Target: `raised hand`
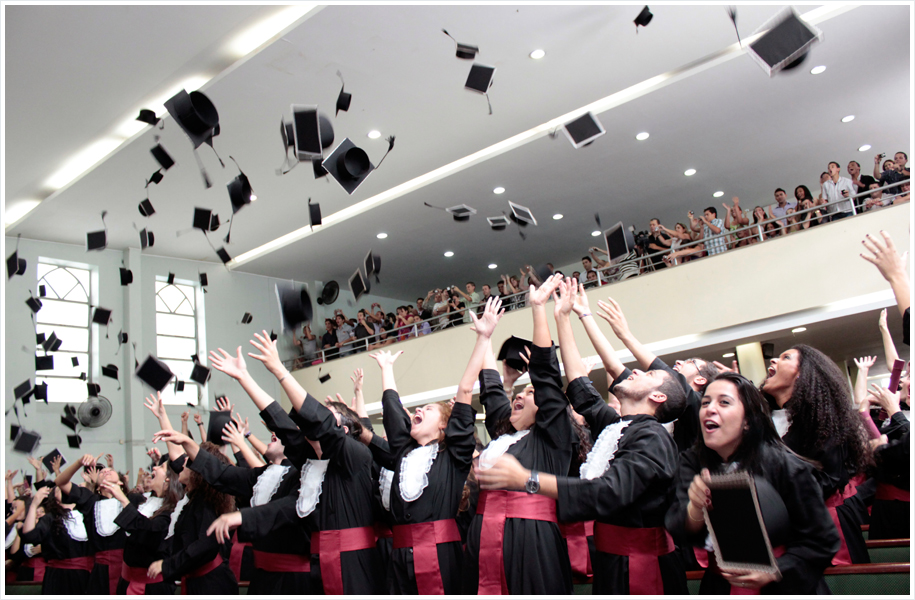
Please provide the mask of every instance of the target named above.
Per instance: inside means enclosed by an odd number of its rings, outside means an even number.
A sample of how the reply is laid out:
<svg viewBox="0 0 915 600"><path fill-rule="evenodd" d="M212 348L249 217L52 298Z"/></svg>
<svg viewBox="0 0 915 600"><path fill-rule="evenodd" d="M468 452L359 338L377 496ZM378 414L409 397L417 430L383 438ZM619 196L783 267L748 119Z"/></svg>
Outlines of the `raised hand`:
<svg viewBox="0 0 915 600"><path fill-rule="evenodd" d="M243 435L247 435L250 431L249 422L247 416L243 419L240 413L236 412L233 418L238 428Z"/></svg>
<svg viewBox="0 0 915 600"><path fill-rule="evenodd" d="M880 314L878 321L878 328L883 331L888 331L887 318L887 309L883 309Z"/></svg>
<svg viewBox="0 0 915 600"><path fill-rule="evenodd" d="M503 360L502 362L503 372L503 386L510 389L521 375L521 372L508 365L507 361Z"/></svg>
<svg viewBox="0 0 915 600"><path fill-rule="evenodd" d="M892 392L887 389L872 383L869 390L870 397L878 404L887 411L887 413L891 416L900 410L900 394L897 392Z"/></svg>
<svg viewBox="0 0 915 600"><path fill-rule="evenodd" d="M95 457L91 454L84 454L80 459L80 464L85 467L94 467L96 463Z"/></svg>
<svg viewBox="0 0 915 600"><path fill-rule="evenodd" d="M99 471L94 465L87 468L85 472L85 476L87 477L87 481L93 483L97 483Z"/></svg>
<svg viewBox="0 0 915 600"><path fill-rule="evenodd" d="M12 481L18 472L18 469L14 470L7 470L6 473L6 480L8 481Z"/></svg>
<svg viewBox="0 0 915 600"><path fill-rule="evenodd" d="M154 399L151 395L145 399L144 406L151 411L156 418L161 420L165 415L165 411L161 395L158 391Z"/></svg>
<svg viewBox="0 0 915 600"><path fill-rule="evenodd" d="M246 376L248 372L244 358L242 356L242 346L237 347L237 354L234 358L221 348L217 348L218 352L210 351L210 362L215 369L224 373L234 379L239 380Z"/></svg>
<svg viewBox="0 0 915 600"><path fill-rule="evenodd" d="M621 339L629 334L629 329L628 324L622 310L617 302L611 298L608 298L608 302L598 301L598 304L601 311L599 315L609 323L616 336Z"/></svg>
<svg viewBox="0 0 915 600"><path fill-rule="evenodd" d="M577 282L575 285L575 291L573 294L573 303L572 310L580 317L585 314L591 312L588 297L585 292L583 283Z"/></svg>
<svg viewBox="0 0 915 600"><path fill-rule="evenodd" d="M203 418L201 414L199 413L195 413L194 415L194 419L197 425L203 425Z"/></svg>
<svg viewBox="0 0 915 600"><path fill-rule="evenodd" d="M113 469L114 467L114 460L112 454L108 453L104 455L105 460L107 464L108 468Z"/></svg>
<svg viewBox="0 0 915 600"><path fill-rule="evenodd" d="M403 353L403 351L399 351L393 354L387 350L383 350L370 355L370 357L376 360L380 368L392 367L397 358Z"/></svg>
<svg viewBox="0 0 915 600"><path fill-rule="evenodd" d="M562 275L553 273L540 287L536 288L531 284L529 298L532 306L544 306L547 301L559 285L562 280Z"/></svg>
<svg viewBox="0 0 915 600"><path fill-rule="evenodd" d="M245 442L243 432L234 421L230 421L224 426L221 439L225 442L231 443L238 447L244 446Z"/></svg>
<svg viewBox="0 0 915 600"><path fill-rule="evenodd" d="M229 400L225 397L221 397L216 399L216 406L215 411L220 412L231 412L234 408L234 404L229 405Z"/></svg>
<svg viewBox="0 0 915 600"><path fill-rule="evenodd" d="M47 498L51 490L51 486L46 486L36 491L33 500L33 502L40 504Z"/></svg>
<svg viewBox="0 0 915 600"><path fill-rule="evenodd" d="M905 276L905 258L897 253L895 246L891 237L886 231L880 231L883 238L882 242L874 236L867 234L862 242L866 249L873 254L873 256L862 254L860 256L877 267L883 277L888 281L892 281L897 278Z"/></svg>
<svg viewBox="0 0 915 600"><path fill-rule="evenodd" d="M161 458L161 451L157 448L153 447L147 451L147 455L151 458L154 463L157 464Z"/></svg>
<svg viewBox="0 0 915 600"><path fill-rule="evenodd" d="M503 314L501 298L491 296L487 301L482 316L477 317L473 310L469 314L473 324L470 329L479 336L485 338L490 338Z"/></svg>
<svg viewBox="0 0 915 600"><path fill-rule="evenodd" d="M855 364L859 370L868 370L875 364L877 356L865 356L863 357L854 359Z"/></svg>
<svg viewBox="0 0 915 600"><path fill-rule="evenodd" d="M206 533L208 536L215 533L217 542L221 544L230 540L232 536L231 532L241 526L242 522L242 514L238 511L230 513L226 513L217 518L209 527Z"/></svg>
<svg viewBox="0 0 915 600"><path fill-rule="evenodd" d="M254 335L257 341L251 340L250 342L261 354L256 354L249 352L248 356L262 362L269 371L276 376L280 378L284 368L277 349L277 341L271 340L269 334L264 330L263 335L256 333Z"/></svg>
<svg viewBox="0 0 915 600"><path fill-rule="evenodd" d="M190 411L184 411L181 415L181 419L182 423L186 424L188 420L190 415Z"/></svg>
<svg viewBox="0 0 915 600"><path fill-rule="evenodd" d="M38 459L34 457L29 456L28 455L27 460L30 465L37 470L41 468L41 463Z"/></svg>
<svg viewBox="0 0 915 600"><path fill-rule="evenodd" d="M363 388L364 378L364 373L362 368L358 368L354 370L353 374L350 378L353 383L353 389L354 393L361 392Z"/></svg>
<svg viewBox="0 0 915 600"><path fill-rule="evenodd" d="M161 430L153 435L152 440L153 443L157 443L161 441L169 442L176 445L180 445L191 441L189 437L179 432L172 430Z"/></svg>
<svg viewBox="0 0 915 600"><path fill-rule="evenodd" d="M561 281L556 292L554 292L553 296L555 304L554 307L554 318L568 317L572 310L574 303L574 298L578 289L578 282L574 282L571 277Z"/></svg>

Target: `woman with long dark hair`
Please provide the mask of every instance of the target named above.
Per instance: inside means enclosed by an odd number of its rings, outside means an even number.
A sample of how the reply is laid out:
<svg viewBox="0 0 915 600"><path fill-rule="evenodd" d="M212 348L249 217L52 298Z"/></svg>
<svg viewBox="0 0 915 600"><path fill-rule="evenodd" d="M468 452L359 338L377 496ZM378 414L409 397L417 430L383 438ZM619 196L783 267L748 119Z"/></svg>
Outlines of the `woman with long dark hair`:
<svg viewBox="0 0 915 600"><path fill-rule="evenodd" d="M62 596L86 593L92 566L92 554L87 532L82 513L72 509L72 505L65 506L60 503L60 490L55 486L45 486L37 491L26 515L21 534L22 544L41 545L42 553L47 562L42 585L42 595L57 595ZM37 511L40 505L46 513L38 520Z"/></svg>
<svg viewBox="0 0 915 600"><path fill-rule="evenodd" d="M848 484L872 462L871 452L867 443L867 435L852 403L846 378L832 360L818 350L806 345L796 345L771 360L767 378L759 389L774 401L779 408L784 408L790 424L782 439L789 448L801 456L817 463L821 466L815 473L822 495L839 531L842 545L832 562L835 566L870 562L856 512L844 506L844 500L855 493L855 486Z"/></svg>
<svg viewBox="0 0 915 600"><path fill-rule="evenodd" d="M716 496L708 487L710 473L745 471L754 477L760 499L760 509L776 559L779 575L727 571L718 567L712 551L700 588L700 594L748 594L759 593L791 595L829 593L822 574L839 545L838 535L821 497L813 466L790 451L780 439L770 417L767 402L751 381L736 373L727 372L717 375L707 387L700 406L701 435L694 446L681 455L676 487L676 499L666 515L665 524L670 532L710 551L712 547L702 510L715 511Z"/></svg>

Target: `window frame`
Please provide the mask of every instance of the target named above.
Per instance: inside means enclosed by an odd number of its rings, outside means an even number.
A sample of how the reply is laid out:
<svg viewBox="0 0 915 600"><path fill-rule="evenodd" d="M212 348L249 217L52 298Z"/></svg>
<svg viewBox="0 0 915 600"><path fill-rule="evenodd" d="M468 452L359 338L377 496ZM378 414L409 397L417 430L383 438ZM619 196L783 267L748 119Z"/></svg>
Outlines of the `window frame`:
<svg viewBox="0 0 915 600"><path fill-rule="evenodd" d="M173 284L169 284L165 276L156 276L154 291L154 308L157 357L160 338L186 340L194 340L196 353L201 360L201 364L206 364L206 356L204 308L204 291L198 282L175 278ZM184 391L176 394L173 387L179 378L176 372L176 379L162 392L163 405L190 405L195 408L208 408L208 383L200 385L188 379L181 379L185 385ZM160 333L158 317L160 314L184 316L193 316L194 336L167 333ZM160 310L159 301L168 309L168 303L160 294L170 287L177 289L185 298L173 308L166 311ZM165 362L177 362L193 364L189 354L187 358L158 357ZM190 315L176 311L188 300L193 300ZM197 387L196 399L188 394L189 386ZM186 292L184 288L189 288Z"/></svg>

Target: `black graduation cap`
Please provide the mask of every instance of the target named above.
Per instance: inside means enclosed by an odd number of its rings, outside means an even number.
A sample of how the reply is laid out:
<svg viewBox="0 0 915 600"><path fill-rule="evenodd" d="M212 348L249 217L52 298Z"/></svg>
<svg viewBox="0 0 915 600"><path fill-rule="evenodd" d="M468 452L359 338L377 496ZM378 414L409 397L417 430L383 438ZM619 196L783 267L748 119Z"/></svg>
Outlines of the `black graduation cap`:
<svg viewBox="0 0 915 600"><path fill-rule="evenodd" d="M151 355L149 355L142 365L138 368L135 375L145 383L154 389L161 392L168 384L174 376L168 365Z"/></svg>
<svg viewBox="0 0 915 600"><path fill-rule="evenodd" d="M652 21L653 15L650 11L648 6L646 5L640 12L634 21L637 31L639 26L645 27Z"/></svg>
<svg viewBox="0 0 915 600"><path fill-rule="evenodd" d="M174 284L175 278L175 274L171 272L169 272L167 278L167 283L170 285Z"/></svg>
<svg viewBox="0 0 915 600"><path fill-rule="evenodd" d="M472 66L465 84L465 89L477 92L485 95L489 106L489 114L492 114L491 104L489 102L488 91L492 84L495 68L493 67L474 63Z"/></svg>
<svg viewBox="0 0 915 600"><path fill-rule="evenodd" d="M151 217L156 211L148 198L140 202L138 206L138 209L141 215L145 217Z"/></svg>
<svg viewBox="0 0 915 600"><path fill-rule="evenodd" d="M223 264L225 264L232 260L230 256L224 247L216 250L217 255L221 260Z"/></svg>
<svg viewBox="0 0 915 600"><path fill-rule="evenodd" d="M248 324L252 322L253 321L253 317L251 313L245 312L241 320L242 325L243 324Z"/></svg>
<svg viewBox="0 0 915 600"><path fill-rule="evenodd" d="M44 487L48 487L52 489L56 486L56 482L53 480L49 480L45 480L37 481L35 484L35 488L36 492ZM63 465L65 461L63 459L61 463Z"/></svg>
<svg viewBox="0 0 915 600"><path fill-rule="evenodd" d="M335 116L338 115L341 110L345 112L349 109L351 103L352 95L345 92L345 84L341 72L337 70L337 74L341 81L341 90L338 95L336 103L336 109Z"/></svg>
<svg viewBox="0 0 915 600"><path fill-rule="evenodd" d="M163 170L169 170L175 163L174 161L165 149L161 144L157 144L156 146L150 149L150 151Z"/></svg>
<svg viewBox="0 0 915 600"><path fill-rule="evenodd" d="M177 393L184 391L185 386L185 382L181 380L176 379L174 388L174 392Z"/></svg>
<svg viewBox="0 0 915 600"><path fill-rule="evenodd" d="M459 222L464 222L469 221L470 216L477 213L476 209L472 208L465 204L461 204L444 209L453 216L454 221Z"/></svg>
<svg viewBox="0 0 915 600"><path fill-rule="evenodd" d="M11 440L15 440L19 434L20 430L19 426L15 424L11 424L10 431L10 438Z"/></svg>
<svg viewBox="0 0 915 600"><path fill-rule="evenodd" d="M119 268L120 280L120 285L125 286L131 284L133 281L133 274L131 270L121 267L123 268ZM142 240L142 234L141 237Z"/></svg>
<svg viewBox="0 0 915 600"><path fill-rule="evenodd" d="M165 102L165 107L192 142L195 149L204 143L212 144L212 137L218 134L219 117L216 108L206 95L199 91L189 92L183 89L174 96Z"/></svg>
<svg viewBox="0 0 915 600"><path fill-rule="evenodd" d="M208 278L207 273L199 273L198 278L199 276L199 282L202 288L203 287L207 287L208 285Z"/></svg>
<svg viewBox="0 0 915 600"><path fill-rule="evenodd" d="M46 295L46 286L44 285L39 285L38 289L40 298L41 297L45 297Z"/></svg>
<svg viewBox="0 0 915 600"><path fill-rule="evenodd" d="M191 361L192 359L193 363L198 364L200 363L199 356L196 354L192 354L191 357Z"/></svg>
<svg viewBox="0 0 915 600"><path fill-rule="evenodd" d="M113 364L109 364L101 368L102 372L102 375L111 378L118 379L118 367Z"/></svg>
<svg viewBox="0 0 915 600"><path fill-rule="evenodd" d="M86 372L81 372L79 378L80 380L85 381L87 380L87 376Z"/></svg>
<svg viewBox="0 0 915 600"><path fill-rule="evenodd" d="M95 308L93 313L92 322L97 324L106 326L110 323L112 310L100 307Z"/></svg>
<svg viewBox="0 0 915 600"><path fill-rule="evenodd" d="M57 351L62 344L62 340L57 337L56 333L52 331L51 335L48 337L42 345L45 351L46 352Z"/></svg>
<svg viewBox="0 0 915 600"><path fill-rule="evenodd" d="M531 341L512 336L504 342L501 347L497 357L499 361L505 360L508 365L518 371L523 372L527 371L527 365L521 358L522 353L524 348L530 348L532 344Z"/></svg>
<svg viewBox="0 0 915 600"><path fill-rule="evenodd" d="M160 119L156 116L155 112L149 109L140 109L139 116L135 119L148 124L154 126L159 123Z"/></svg>
<svg viewBox="0 0 915 600"><path fill-rule="evenodd" d="M223 428L228 424L231 419L231 413L228 411L210 411L207 432L207 441L221 446L226 444L222 439L223 432Z"/></svg>
<svg viewBox="0 0 915 600"><path fill-rule="evenodd" d="M232 205L233 215L257 197L254 194L248 178L239 167L239 174L227 184L227 188L230 199ZM234 158L230 157L234 163Z"/></svg>
<svg viewBox="0 0 915 600"><path fill-rule="evenodd" d="M349 138L345 138L341 144L322 162L323 166L327 171L341 186L350 195L360 186L375 168L365 151L354 144Z"/></svg>
<svg viewBox="0 0 915 600"><path fill-rule="evenodd" d="M583 115L567 123L563 126L563 130L575 149L591 144L597 138L605 134L605 130L600 122L590 111Z"/></svg>
<svg viewBox="0 0 915 600"><path fill-rule="evenodd" d="M129 339L128 333L123 331L119 331L118 335L118 339L119 345L128 343Z"/></svg>
<svg viewBox="0 0 915 600"><path fill-rule="evenodd" d="M14 398L19 399L26 395L32 389L31 380L27 378L27 380L14 388Z"/></svg>
<svg viewBox="0 0 915 600"><path fill-rule="evenodd" d="M34 395L36 400L43 400L47 405L48 399L48 383L37 384L34 388Z"/></svg>
<svg viewBox="0 0 915 600"><path fill-rule="evenodd" d="M766 32L749 45L748 54L771 76L782 70L789 70L799 66L806 57L810 46L821 38L822 34L818 29L806 22L791 8L785 8L756 30Z"/></svg>
<svg viewBox="0 0 915 600"><path fill-rule="evenodd" d="M15 451L23 453L30 454L36 449L40 442L41 437L40 433L28 431L24 429L20 429L18 437L16 439L13 449Z"/></svg>
<svg viewBox="0 0 915 600"><path fill-rule="evenodd" d="M145 250L146 248L154 246L155 240L154 233L146 228L143 228L139 233L140 240L141 250Z"/></svg>
<svg viewBox="0 0 915 600"><path fill-rule="evenodd" d="M37 333L36 336L37 344L43 344L47 336L43 333Z"/></svg>
<svg viewBox="0 0 915 600"><path fill-rule="evenodd" d="M24 302L28 305L33 313L37 313L41 309L43 305L39 299L34 297L30 297L29 299Z"/></svg>
<svg viewBox="0 0 915 600"><path fill-rule="evenodd" d="M82 441L81 437L77 434L67 436L68 445L70 448L79 449Z"/></svg>
<svg viewBox="0 0 915 600"><path fill-rule="evenodd" d="M328 174L322 163L324 161L320 158L316 158L312 160L313 171L315 179L318 179L324 177Z"/></svg>
<svg viewBox="0 0 915 600"><path fill-rule="evenodd" d="M200 385L205 385L210 377L211 373L209 368L197 363L195 363L191 372L190 379Z"/></svg>
<svg viewBox="0 0 915 600"><path fill-rule="evenodd" d="M271 341L275 341L278 339L278 335L276 334L274 330L271 330L270 337Z"/></svg>
<svg viewBox="0 0 915 600"><path fill-rule="evenodd" d="M369 287L362 275L361 270L357 268L354 274L348 279L349 287L354 297L357 302L359 298L368 291Z"/></svg>
<svg viewBox="0 0 915 600"><path fill-rule="evenodd" d="M537 225L537 221L528 208L520 205L510 201L508 201L512 212L509 218L521 226L525 226L529 224Z"/></svg>
<svg viewBox="0 0 915 600"><path fill-rule="evenodd" d="M107 246L107 230L101 230L99 231L91 232L87 234L87 251L104 250Z"/></svg>
<svg viewBox="0 0 915 600"><path fill-rule="evenodd" d="M324 383L325 383L331 379L331 375L329 374L324 374L319 376L319 382L323 384Z"/></svg>
<svg viewBox="0 0 915 600"><path fill-rule="evenodd" d="M18 250L15 250L8 258L6 263L8 278L9 279L16 275L22 275L25 273L27 266L27 260L18 256Z"/></svg>
<svg viewBox="0 0 915 600"><path fill-rule="evenodd" d="M71 359L71 363L73 367L78 367L79 365L79 360L77 356L72 356Z"/></svg>
<svg viewBox="0 0 915 600"><path fill-rule="evenodd" d="M54 369L54 355L40 356L36 355L35 359L36 371L50 370Z"/></svg>
<svg viewBox="0 0 915 600"><path fill-rule="evenodd" d="M479 48L476 46L460 43L444 29L441 30L456 43L456 56L457 58L473 60L479 52Z"/></svg>
<svg viewBox="0 0 915 600"><path fill-rule="evenodd" d="M488 217L487 220L493 230L498 231L504 230L510 222L506 216L502 215L503 216L492 217Z"/></svg>
<svg viewBox="0 0 915 600"><path fill-rule="evenodd" d="M33 479L31 475L24 475L23 478L27 487L31 489Z"/></svg>
<svg viewBox="0 0 915 600"><path fill-rule="evenodd" d="M100 393L100 385L96 383L87 383L87 393L89 397L98 397Z"/></svg>
<svg viewBox="0 0 915 600"><path fill-rule="evenodd" d="M75 411L69 410L71 406L67 405L65 409L64 413L60 418L61 423L75 432L79 424L79 420L75 416Z"/></svg>
<svg viewBox="0 0 915 600"><path fill-rule="evenodd" d="M146 187L152 184L158 184L162 181L164 177L160 169L152 173L149 179L146 183Z"/></svg>
<svg viewBox="0 0 915 600"><path fill-rule="evenodd" d="M317 225L322 225L322 217L321 213L320 204L316 203L311 203L311 198L309 198L308 203L310 225L312 228Z"/></svg>
<svg viewBox="0 0 915 600"><path fill-rule="evenodd" d="M377 283L378 281L378 274L380 273L381 263L381 258L370 249L364 260L365 275L368 278L374 274Z"/></svg>
<svg viewBox="0 0 915 600"><path fill-rule="evenodd" d="M219 226L218 215L213 214L212 210L195 207L193 221L193 227L199 229L205 233L209 231L213 231ZM215 220L215 228L214 225L214 218Z"/></svg>
<svg viewBox="0 0 915 600"><path fill-rule="evenodd" d="M327 305L332 304L337 300L339 293L339 284L334 279L325 284L317 300L318 305Z"/></svg>
<svg viewBox="0 0 915 600"><path fill-rule="evenodd" d="M310 296L304 286L299 289L291 288L284 288L281 291L277 285L277 294L279 298L284 327L294 331L300 323L306 323L311 322L313 315L313 308Z"/></svg>
<svg viewBox="0 0 915 600"><path fill-rule="evenodd" d="M294 147L294 154L298 160L308 160L323 157L323 150L329 147L334 142L334 134L332 124L326 116L318 113L317 106L311 105L292 105L291 109L293 117L292 124ZM284 125L284 135L288 137L288 131Z"/></svg>
<svg viewBox="0 0 915 600"><path fill-rule="evenodd" d="M67 463L66 459L60 455L61 454L57 448L55 448L42 458L42 463L46 466L48 473L53 472L52 463L57 456L61 456L61 460L60 466L63 467ZM40 483L40 481L39 484L36 484L36 489Z"/></svg>

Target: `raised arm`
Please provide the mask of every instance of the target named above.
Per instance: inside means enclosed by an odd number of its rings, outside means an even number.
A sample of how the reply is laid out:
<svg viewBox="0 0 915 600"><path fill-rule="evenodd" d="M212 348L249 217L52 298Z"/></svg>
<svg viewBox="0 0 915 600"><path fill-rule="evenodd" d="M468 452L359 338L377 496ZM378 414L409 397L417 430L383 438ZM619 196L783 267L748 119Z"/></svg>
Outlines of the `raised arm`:
<svg viewBox="0 0 915 600"><path fill-rule="evenodd" d="M542 348L549 348L552 346L545 305L547 301L558 287L562 280L562 276L558 274L552 274L538 289L530 285L530 300L533 316L533 345Z"/></svg>
<svg viewBox="0 0 915 600"><path fill-rule="evenodd" d="M598 326L589 306L589 301L583 285L579 283L579 292L573 305L572 309L578 316L594 348L597 352L611 381L620 375L625 369L624 365L617 357L610 343Z"/></svg>
<svg viewBox="0 0 915 600"><path fill-rule="evenodd" d="M594 263L600 269L610 266L609 262L597 256L597 252L605 252L600 249L596 247L590 247L589 250L589 255Z"/></svg>
<svg viewBox="0 0 915 600"><path fill-rule="evenodd" d="M895 362L899 357L898 353L887 326L887 310L883 309L881 312L878 323L879 328L884 348L886 364L891 369Z"/></svg>
<svg viewBox="0 0 915 600"><path fill-rule="evenodd" d="M598 303L601 310L600 316L606 320L610 325L614 333L633 355L643 369L648 369L657 357L643 346L632 334L622 310L617 302L611 298L608 298L608 302L599 301Z"/></svg>
<svg viewBox="0 0 915 600"><path fill-rule="evenodd" d="M174 445L179 448L183 448L183 453L187 455L187 459L192 461L196 458L199 451L199 445L187 436L176 431L168 429L169 430L162 430L153 435L152 442L156 443L160 441L166 441L169 445Z"/></svg>
<svg viewBox="0 0 915 600"><path fill-rule="evenodd" d="M249 341L261 354L255 354L249 351L248 356L262 362L269 372L275 376L285 391L296 411L300 410L307 395L306 391L290 374L281 361L278 353L276 340L271 340L265 329L262 334L254 333L256 340Z"/></svg>
<svg viewBox="0 0 915 600"><path fill-rule="evenodd" d="M62 494L66 495L70 494L72 487L71 479L81 467L91 467L95 465L95 457L90 454L84 454L79 461L73 461L55 480L56 486L60 488Z"/></svg>
<svg viewBox="0 0 915 600"><path fill-rule="evenodd" d="M201 438L201 443L206 442L207 440L207 432L204 423L202 415L199 413L195 413L194 416L195 423L196 423L198 428L199 434Z"/></svg>
<svg viewBox="0 0 915 600"><path fill-rule="evenodd" d="M486 303L482 316L478 318L472 311L470 315L474 325L470 329L476 333L476 341L466 368L459 383L455 403L471 404L474 384L483 368L496 368L492 350L491 337L504 312L501 308L502 304L498 297L490 297Z"/></svg>
<svg viewBox="0 0 915 600"><path fill-rule="evenodd" d="M382 393L383 424L391 451L396 454L410 442L411 419L402 404L395 384L393 369L394 363L402 353L402 351L393 354L387 351L380 351L371 355L381 369L383 394Z"/></svg>
<svg viewBox="0 0 915 600"><path fill-rule="evenodd" d="M905 312L910 306L910 291L909 278L906 272L904 258L897 253L891 236L886 231L881 231L883 242L868 233L862 242L865 247L873 256L861 254L862 258L875 265L883 277L891 284L900 314L904 316Z"/></svg>
<svg viewBox="0 0 915 600"><path fill-rule="evenodd" d="M160 430L172 429L170 421L165 410L161 395L158 391L155 398L150 396L145 399L144 406L152 412L159 422ZM173 444L167 444L170 460L177 460L183 452L180 447Z"/></svg>
<svg viewBox="0 0 915 600"><path fill-rule="evenodd" d="M242 355L242 349L239 345L235 358L231 356L221 348L217 349L220 354L210 351L210 360L214 368L226 374L237 381L255 404L259 411L264 411L274 400L253 379L247 369L245 361ZM288 370L286 374L288 380Z"/></svg>
<svg viewBox="0 0 915 600"><path fill-rule="evenodd" d="M364 373L362 368L358 368L354 370L353 374L350 378L353 383L353 389L354 395L352 408L360 419L369 418L369 416L366 410L363 390L364 380Z"/></svg>
<svg viewBox="0 0 915 600"><path fill-rule="evenodd" d="M254 452L250 446L246 443L245 433L248 432L248 424L247 419L242 420L240 415L236 413L235 417L224 427L222 438L224 441L228 441L238 448L238 451L247 463L249 467L254 468L266 465L264 460Z"/></svg>
<svg viewBox="0 0 915 600"><path fill-rule="evenodd" d="M563 365L565 369L566 378L569 382L588 375L588 370L581 358L580 353L575 342L570 319L570 315L579 290L580 283L569 278L559 283L558 294L554 293L554 316L557 327L557 332Z"/></svg>
<svg viewBox="0 0 915 600"><path fill-rule="evenodd" d="M22 531L23 534L27 534L31 532L35 529L38 520L37 515L37 511L40 505L47 497L51 489L49 486L45 486L37 491L28 510L23 524Z"/></svg>

